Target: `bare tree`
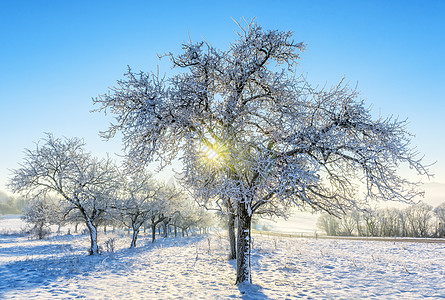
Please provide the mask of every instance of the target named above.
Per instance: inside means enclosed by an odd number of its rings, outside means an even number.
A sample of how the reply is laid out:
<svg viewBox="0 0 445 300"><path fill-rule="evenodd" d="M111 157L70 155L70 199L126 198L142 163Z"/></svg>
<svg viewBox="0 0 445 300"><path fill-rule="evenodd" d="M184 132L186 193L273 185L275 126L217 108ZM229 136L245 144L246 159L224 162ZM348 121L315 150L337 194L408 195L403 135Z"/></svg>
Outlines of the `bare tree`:
<svg viewBox="0 0 445 300"><path fill-rule="evenodd" d="M325 231L328 236L335 236L339 235L340 231L340 227L339 220L336 216L331 215L327 213L322 213L324 214L320 215L317 221L317 227L322 230Z"/></svg>
<svg viewBox="0 0 445 300"><path fill-rule="evenodd" d="M435 215L438 222L437 226L436 235L440 237L445 237L445 202L442 202L441 204L434 209L434 215Z"/></svg>
<svg viewBox="0 0 445 300"><path fill-rule="evenodd" d="M378 223L380 228L379 233L380 231L380 236L401 236L402 232L402 221L400 216L403 212L396 208L384 208L386 209L381 209L377 211L377 218L379 219Z"/></svg>
<svg viewBox="0 0 445 300"><path fill-rule="evenodd" d="M207 227L212 224L212 217L210 213L206 210L198 206L195 201L194 201L185 195L181 198L180 207L177 211L177 218L175 218L175 226L181 228L183 236L188 233L189 229L198 229Z"/></svg>
<svg viewBox="0 0 445 300"><path fill-rule="evenodd" d="M416 237L425 237L429 236L430 231L431 227L431 221L433 214L432 215L433 208L432 206L422 202L412 205L405 209L405 214L409 225L410 231L410 235Z"/></svg>
<svg viewBox="0 0 445 300"><path fill-rule="evenodd" d="M351 213L346 213L341 217L340 221L341 233L342 235L351 236L353 235L355 231L356 225L355 219L352 217Z"/></svg>
<svg viewBox="0 0 445 300"><path fill-rule="evenodd" d="M363 215L363 220L365 225L366 235L367 236L379 236L380 232L379 219L377 215L376 211L366 211Z"/></svg>
<svg viewBox="0 0 445 300"><path fill-rule="evenodd" d="M108 208L109 200L116 189L117 169L109 158L100 160L94 158L84 150L84 142L77 138L69 138L58 139L47 133L47 137L37 144L34 150L25 149L25 159L21 167L13 171L13 176L9 183L9 187L15 192L22 193L36 197L44 197L48 195L57 195L66 201L72 209L78 210L89 230L91 243L90 254L98 254L97 227L101 217Z"/></svg>
<svg viewBox="0 0 445 300"><path fill-rule="evenodd" d="M290 205L294 204L339 215L352 208L361 208L372 199L408 201L421 194L417 185L399 176L396 171L399 164L405 163L421 174L428 173L410 146L410 137L405 128L405 122L391 118L374 120L356 91L341 82L330 89L313 88L304 78L297 76L295 67L305 44L292 41L292 32L266 31L253 22L240 27L239 36L226 51L220 51L207 42L189 43L183 45L183 53L179 55L167 54L175 68L185 71L166 79L156 74L127 72L125 80L121 80L110 92L95 99L95 103L101 105L100 110L114 114L116 121L103 136L111 139L117 131L122 132L129 159L137 166L158 159L164 166L180 155L184 166L184 179L201 198L230 200L238 222L237 239L237 283L251 282L250 259L251 224L252 214L262 212L280 216ZM364 201L357 201L356 197L359 184L365 185L367 193Z"/></svg>
<svg viewBox="0 0 445 300"><path fill-rule="evenodd" d="M152 202L150 203L151 209L148 219L147 224L151 227L152 231L152 242L154 242L156 237L156 228L161 222L168 221L175 216L180 208L183 195L183 191L176 188L176 187L167 185L159 182L158 185L158 189L156 195L152 198Z"/></svg>
<svg viewBox="0 0 445 300"><path fill-rule="evenodd" d="M350 214L352 219L354 220L355 225L355 229L357 233L358 236L364 236L366 235L366 231L365 227L363 223L362 212L358 210L354 209L355 210L352 210Z"/></svg>
<svg viewBox="0 0 445 300"><path fill-rule="evenodd" d="M149 220L157 209L157 194L160 188L157 186L151 175L144 172L140 172L128 177L123 177L119 195L115 205L119 221L127 227L132 229L132 239L130 248L136 247L139 232L142 225Z"/></svg>
<svg viewBox="0 0 445 300"><path fill-rule="evenodd" d="M31 231L36 234L39 239L43 239L46 235L50 233L50 229L49 226L56 223L58 218L58 203L57 199L52 198L48 197L37 197L30 200L23 210L22 218L26 223L34 225Z"/></svg>

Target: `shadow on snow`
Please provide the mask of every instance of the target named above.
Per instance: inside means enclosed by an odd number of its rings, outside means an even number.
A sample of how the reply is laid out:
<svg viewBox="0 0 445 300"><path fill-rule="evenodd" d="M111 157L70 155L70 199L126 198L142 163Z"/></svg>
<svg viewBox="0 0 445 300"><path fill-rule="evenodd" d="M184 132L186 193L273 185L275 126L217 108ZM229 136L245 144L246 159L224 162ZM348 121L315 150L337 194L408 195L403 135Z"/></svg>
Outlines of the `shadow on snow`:
<svg viewBox="0 0 445 300"><path fill-rule="evenodd" d="M238 289L240 292L242 299L247 300L258 300L269 299L268 296L263 293L262 289L264 288L259 285L251 283L243 283L238 285ZM257 254L255 249L252 249L251 258L251 266L254 266L258 264L258 260L262 257L261 256ZM229 263L234 269L236 273L237 263L235 259L231 259L233 260L229 260ZM255 279L255 278L251 279L254 283Z"/></svg>
<svg viewBox="0 0 445 300"><path fill-rule="evenodd" d="M68 243L51 244L52 240L45 244L35 245L36 240L20 240L16 237L12 237L8 236L8 239L16 239L15 243L26 244L23 246L4 246L12 243L0 236L0 257L14 257L19 260L0 264L0 299L7 293L13 291L23 291L46 286L55 281L63 280L73 278L77 276L93 276L98 273L107 271L109 264L118 269L127 269L129 260L157 248L164 248L186 246L201 241L206 236L196 236L184 238L159 238L154 243L148 242L141 246L132 249L124 248L112 253L106 252L101 255L90 256L86 254L86 248L82 250L77 249L73 249L72 245Z"/></svg>

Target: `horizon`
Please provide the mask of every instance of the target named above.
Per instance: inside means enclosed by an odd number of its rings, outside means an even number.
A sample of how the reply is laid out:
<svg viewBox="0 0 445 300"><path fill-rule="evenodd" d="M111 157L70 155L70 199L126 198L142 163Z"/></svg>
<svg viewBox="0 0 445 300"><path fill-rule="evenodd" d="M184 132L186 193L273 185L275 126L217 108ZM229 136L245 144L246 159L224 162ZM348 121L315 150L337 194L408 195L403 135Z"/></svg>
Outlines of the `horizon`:
<svg viewBox="0 0 445 300"><path fill-rule="evenodd" d="M170 68L166 60L160 61L156 55L168 52L179 53L182 42L190 38L194 41L206 40L219 49L227 49L235 37L236 21L253 19L265 29L293 31L295 40L306 43L306 50L301 55L299 69L311 83L328 86L335 85L343 78L358 90L374 116L392 116L408 121L408 131L415 135L411 141L427 165L436 162L429 170L436 176L429 181L424 176L423 180L427 185L436 183L445 188L445 120L442 115L445 111L445 99L439 88L445 81L445 57L445 1L429 1L427 6L415 1L369 2L339 1L319 1L312 3L287 1L277 2L256 1L255 7L250 3L223 2L218 8L207 2L197 1L195 6L177 2L170 11L166 4L135 1L130 4L103 2L44 2L21 1L0 3L1 40L0 62L3 67L0 77L0 99L2 107L0 146L0 190L12 195L6 186L11 170L18 168L24 157L25 148L34 149L34 144L44 137L44 132L51 132L57 137L80 137L86 141L86 150L99 157L110 153L115 159L122 155L120 138L105 142L99 137L99 131L107 128L110 118L102 114L89 112L95 108L91 99L103 94L123 76L129 66L136 71L155 72L159 64L160 73L168 73ZM164 180L170 179L176 166L165 169ZM416 182L420 177L408 175Z"/></svg>

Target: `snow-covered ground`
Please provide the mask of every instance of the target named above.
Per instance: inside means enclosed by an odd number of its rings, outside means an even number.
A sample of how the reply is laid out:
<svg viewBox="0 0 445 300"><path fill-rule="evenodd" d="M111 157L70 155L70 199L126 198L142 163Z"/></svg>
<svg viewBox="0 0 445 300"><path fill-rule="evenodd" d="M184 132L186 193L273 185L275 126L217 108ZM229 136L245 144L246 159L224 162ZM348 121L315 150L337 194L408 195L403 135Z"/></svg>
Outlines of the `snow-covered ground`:
<svg viewBox="0 0 445 300"><path fill-rule="evenodd" d="M300 234L309 235L313 235L317 230L316 223L319 215L308 212L302 212L296 211L291 214L288 219L279 218L272 220L264 219L260 219L256 229L260 230L265 229L269 231L284 233Z"/></svg>
<svg viewBox="0 0 445 300"><path fill-rule="evenodd" d="M159 239L152 245L148 237L141 236L137 249L128 249L130 238L125 235L102 234L99 241L105 250L105 240L116 238L116 249L114 253L106 252L99 256L87 256L88 236L54 236L44 241L32 240L26 236L14 235L0 235L0 299L179 299L356 299L360 298L383 299L412 299L427 298L436 299L445 298L445 244L403 243L372 241L319 240L306 238L287 238L253 235L252 269L253 285L239 287L235 285L235 263L226 259L228 245L226 237L220 233L205 236Z"/></svg>

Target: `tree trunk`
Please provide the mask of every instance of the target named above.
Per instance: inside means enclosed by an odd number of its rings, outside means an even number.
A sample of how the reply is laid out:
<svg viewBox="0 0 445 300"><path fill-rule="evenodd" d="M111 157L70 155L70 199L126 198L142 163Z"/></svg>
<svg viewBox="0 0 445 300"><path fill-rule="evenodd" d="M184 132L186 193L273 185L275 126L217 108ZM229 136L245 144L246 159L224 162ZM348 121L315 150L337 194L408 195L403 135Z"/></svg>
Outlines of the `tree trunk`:
<svg viewBox="0 0 445 300"><path fill-rule="evenodd" d="M165 224L164 222L163 227L163 232L164 230L163 234L164 233L163 237L166 238L168 237L168 224Z"/></svg>
<svg viewBox="0 0 445 300"><path fill-rule="evenodd" d="M251 265L250 261L251 247L251 215L244 205L240 203L240 207L238 211L237 249L236 253L237 265L237 275L236 284L246 283L251 283Z"/></svg>
<svg viewBox="0 0 445 300"><path fill-rule="evenodd" d="M41 240L44 238L44 224L42 223L38 223L40 224L36 224L35 226L37 233L38 239Z"/></svg>
<svg viewBox="0 0 445 300"><path fill-rule="evenodd" d="M90 219L87 219L86 224L86 225L89 230L90 237L91 243L90 252L89 250L90 255L95 255L99 254L98 248L97 237L97 230L93 223L92 223Z"/></svg>
<svg viewBox="0 0 445 300"><path fill-rule="evenodd" d="M229 241L230 245L229 260L236 259L236 244L235 225L235 216L233 213L229 213L228 220L228 233Z"/></svg>
<svg viewBox="0 0 445 300"><path fill-rule="evenodd" d="M136 246L137 239L140 227L133 227L133 232L131 244L130 248L135 248Z"/></svg>
<svg viewBox="0 0 445 300"><path fill-rule="evenodd" d="M155 240L156 230L156 224L153 224L151 225L152 229L152 242L153 244Z"/></svg>

